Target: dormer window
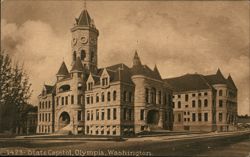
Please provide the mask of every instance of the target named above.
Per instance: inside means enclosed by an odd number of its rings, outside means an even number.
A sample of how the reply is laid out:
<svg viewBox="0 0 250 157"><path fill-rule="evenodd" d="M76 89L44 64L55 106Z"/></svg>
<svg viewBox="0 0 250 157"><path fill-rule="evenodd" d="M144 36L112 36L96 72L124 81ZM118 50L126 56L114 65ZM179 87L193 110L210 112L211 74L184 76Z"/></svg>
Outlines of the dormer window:
<svg viewBox="0 0 250 157"><path fill-rule="evenodd" d="M108 78L102 78L102 86L108 86Z"/></svg>
<svg viewBox="0 0 250 157"><path fill-rule="evenodd" d="M43 96L47 95L46 94L46 90L43 90L42 93Z"/></svg>
<svg viewBox="0 0 250 157"><path fill-rule="evenodd" d="M93 82L89 82L87 85L87 90L92 90L93 88Z"/></svg>
<svg viewBox="0 0 250 157"><path fill-rule="evenodd" d="M70 85L63 85L59 88L59 92L65 92L70 90Z"/></svg>

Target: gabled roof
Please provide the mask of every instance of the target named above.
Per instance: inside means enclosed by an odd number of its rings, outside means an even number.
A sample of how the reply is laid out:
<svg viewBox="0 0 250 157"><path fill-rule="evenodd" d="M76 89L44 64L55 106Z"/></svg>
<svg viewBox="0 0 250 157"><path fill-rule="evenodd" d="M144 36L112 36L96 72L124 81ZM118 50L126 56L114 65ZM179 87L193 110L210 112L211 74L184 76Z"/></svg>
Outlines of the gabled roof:
<svg viewBox="0 0 250 157"><path fill-rule="evenodd" d="M205 78L211 85L218 84L226 84L226 80L222 74L219 68L216 73L217 74L207 75L206 74Z"/></svg>
<svg viewBox="0 0 250 157"><path fill-rule="evenodd" d="M237 88L230 74L229 75L227 79L227 84L229 87L230 88L238 90L237 89Z"/></svg>
<svg viewBox="0 0 250 157"><path fill-rule="evenodd" d="M146 65L141 65L139 66L133 66L131 69L132 76L133 75L141 75L155 79L159 80L163 80L162 79L159 74L159 73L156 72L152 70Z"/></svg>
<svg viewBox="0 0 250 157"><path fill-rule="evenodd" d="M65 76L69 74L69 72L66 65L64 61L63 61L60 68L59 69L56 75L58 75Z"/></svg>
<svg viewBox="0 0 250 157"><path fill-rule="evenodd" d="M84 69L84 68L81 61L79 57L77 57L75 62L74 62L72 67L71 72L74 71L82 72Z"/></svg>
<svg viewBox="0 0 250 157"><path fill-rule="evenodd" d="M85 8L81 13L79 17L80 18L76 18L76 24L79 26L91 26L91 19L89 14L87 10Z"/></svg>
<svg viewBox="0 0 250 157"><path fill-rule="evenodd" d="M54 86L48 85L44 85L44 87L46 91L47 94L52 93Z"/></svg>
<svg viewBox="0 0 250 157"><path fill-rule="evenodd" d="M121 64L117 64L107 67L106 68L108 75L109 73L110 79L111 82L120 81L128 83L133 83L131 79L132 74L131 76L130 68L124 64L120 63ZM98 72L97 76L101 76L105 68L100 68L99 70L98 68ZM100 81L97 81L96 84L100 84Z"/></svg>
<svg viewBox="0 0 250 157"><path fill-rule="evenodd" d="M198 74L187 74L179 77L164 79L165 82L171 85L174 89L174 91L180 92L185 91L190 91L199 90L210 89L212 88L207 82L202 75Z"/></svg>
<svg viewBox="0 0 250 157"><path fill-rule="evenodd" d="M161 78L161 76L158 69L156 65L155 64L154 71L155 75L156 74L158 78Z"/></svg>

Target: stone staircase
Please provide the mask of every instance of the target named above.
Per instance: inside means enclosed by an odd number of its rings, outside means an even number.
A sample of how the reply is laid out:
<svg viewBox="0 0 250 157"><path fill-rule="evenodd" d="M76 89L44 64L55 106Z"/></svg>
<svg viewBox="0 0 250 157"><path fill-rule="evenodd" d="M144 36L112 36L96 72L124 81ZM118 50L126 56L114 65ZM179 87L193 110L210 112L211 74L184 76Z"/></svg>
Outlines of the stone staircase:
<svg viewBox="0 0 250 157"><path fill-rule="evenodd" d="M72 128L70 124L68 124L68 125L55 132L54 134L59 135L69 135L73 132L72 131L71 132Z"/></svg>

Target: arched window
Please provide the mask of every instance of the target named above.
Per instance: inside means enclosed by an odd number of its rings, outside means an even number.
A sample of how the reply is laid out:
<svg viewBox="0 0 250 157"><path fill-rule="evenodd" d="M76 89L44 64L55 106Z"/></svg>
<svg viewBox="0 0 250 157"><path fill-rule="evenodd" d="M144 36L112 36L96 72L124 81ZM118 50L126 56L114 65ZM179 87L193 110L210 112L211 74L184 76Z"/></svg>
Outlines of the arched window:
<svg viewBox="0 0 250 157"><path fill-rule="evenodd" d="M198 107L201 107L201 103L202 103L200 99L198 101Z"/></svg>
<svg viewBox="0 0 250 157"><path fill-rule="evenodd" d="M117 100L116 99L116 91L114 91L113 94L113 101Z"/></svg>
<svg viewBox="0 0 250 157"><path fill-rule="evenodd" d="M59 88L59 92L69 91L70 89L70 85L63 85Z"/></svg>
<svg viewBox="0 0 250 157"><path fill-rule="evenodd" d="M107 95L107 101L110 101L110 92L108 92Z"/></svg>
<svg viewBox="0 0 250 157"><path fill-rule="evenodd" d="M207 107L208 105L208 100L206 98L204 101L204 106Z"/></svg>
<svg viewBox="0 0 250 157"><path fill-rule="evenodd" d="M151 93L151 101L152 103L156 103L156 89L154 88L152 88Z"/></svg>
<svg viewBox="0 0 250 157"><path fill-rule="evenodd" d="M96 94L96 103L100 102L99 101L99 96L100 95Z"/></svg>
<svg viewBox="0 0 250 157"><path fill-rule="evenodd" d="M178 101L178 108L181 108L181 103L182 102Z"/></svg>
<svg viewBox="0 0 250 157"><path fill-rule="evenodd" d="M73 61L76 61L76 51L74 51L73 54Z"/></svg>
<svg viewBox="0 0 250 157"><path fill-rule="evenodd" d="M84 60L86 56L85 50L81 50L80 55L81 60Z"/></svg>
<svg viewBox="0 0 250 157"><path fill-rule="evenodd" d="M102 92L101 99L102 97L102 102L106 101L105 100L104 92L103 94Z"/></svg>
<svg viewBox="0 0 250 157"><path fill-rule="evenodd" d="M161 91L158 91L158 104L161 104L161 99L162 95L161 97Z"/></svg>
<svg viewBox="0 0 250 157"><path fill-rule="evenodd" d="M222 96L223 95L223 91L221 90L219 90L219 96Z"/></svg>

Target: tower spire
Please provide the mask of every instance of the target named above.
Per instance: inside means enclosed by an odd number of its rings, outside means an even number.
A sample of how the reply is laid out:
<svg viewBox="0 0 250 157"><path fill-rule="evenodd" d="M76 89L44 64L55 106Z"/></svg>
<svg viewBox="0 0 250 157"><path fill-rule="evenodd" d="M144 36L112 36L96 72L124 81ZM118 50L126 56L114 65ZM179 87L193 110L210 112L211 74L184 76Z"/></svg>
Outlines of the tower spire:
<svg viewBox="0 0 250 157"><path fill-rule="evenodd" d="M84 10L87 10L86 0L84 0Z"/></svg>

